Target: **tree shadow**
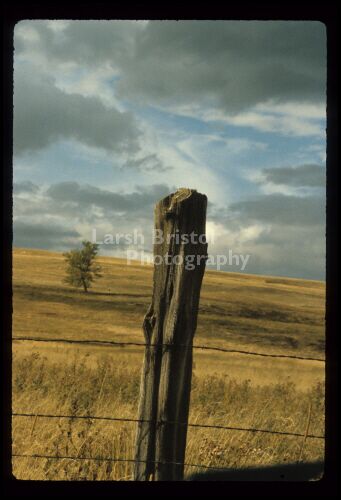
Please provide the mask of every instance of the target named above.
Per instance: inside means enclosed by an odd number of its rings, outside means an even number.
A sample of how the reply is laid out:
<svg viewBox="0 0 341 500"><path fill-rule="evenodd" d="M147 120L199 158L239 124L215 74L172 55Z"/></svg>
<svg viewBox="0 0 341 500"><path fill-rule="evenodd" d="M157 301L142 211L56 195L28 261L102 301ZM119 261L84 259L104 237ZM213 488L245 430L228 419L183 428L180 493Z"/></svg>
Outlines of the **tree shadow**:
<svg viewBox="0 0 341 500"><path fill-rule="evenodd" d="M113 297L115 296L120 297L129 297L138 298L147 297L147 298L151 296L151 294L138 294L128 293L102 292L92 290L88 290L88 295L108 296Z"/></svg>
<svg viewBox="0 0 341 500"><path fill-rule="evenodd" d="M71 306L89 309L94 309L102 311L107 310L129 311L144 310L146 307L146 302L142 300L136 300L137 298L141 299L149 296L145 295L129 294L112 294L108 292L99 292L89 291L85 293L79 290L58 288L56 287L41 287L33 285L16 285L16 293L26 300L44 302L52 302L70 305ZM107 295L113 298L116 296L116 300L105 300L101 299L101 295ZM120 296L123 300L117 300Z"/></svg>

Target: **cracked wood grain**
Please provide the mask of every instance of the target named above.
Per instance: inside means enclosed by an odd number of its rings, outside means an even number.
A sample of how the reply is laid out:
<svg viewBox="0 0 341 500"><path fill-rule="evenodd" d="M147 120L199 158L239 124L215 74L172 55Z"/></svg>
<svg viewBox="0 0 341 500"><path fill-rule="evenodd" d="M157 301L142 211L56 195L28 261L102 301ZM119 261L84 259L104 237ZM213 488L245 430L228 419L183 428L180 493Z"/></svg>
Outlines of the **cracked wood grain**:
<svg viewBox="0 0 341 500"><path fill-rule="evenodd" d="M143 328L146 344L140 387L139 416L140 422L137 426L134 479L139 480L149 480L151 476L156 480L183 480L183 465L185 454L187 427L173 422L188 422L192 368L192 350L182 346L191 346L196 329L200 290L205 268L207 253L207 243L177 243L174 238L167 242L167 235L177 234L205 234L207 198L193 189L181 188L176 192L158 202L155 208L155 229L163 231L164 240L154 245L154 256L160 256L162 264L154 265L152 302L143 320ZM186 256L195 256L194 269L186 268ZM173 259L168 264L163 258L169 254ZM174 263L174 257L178 257L179 263ZM197 263L197 256L201 257Z"/></svg>

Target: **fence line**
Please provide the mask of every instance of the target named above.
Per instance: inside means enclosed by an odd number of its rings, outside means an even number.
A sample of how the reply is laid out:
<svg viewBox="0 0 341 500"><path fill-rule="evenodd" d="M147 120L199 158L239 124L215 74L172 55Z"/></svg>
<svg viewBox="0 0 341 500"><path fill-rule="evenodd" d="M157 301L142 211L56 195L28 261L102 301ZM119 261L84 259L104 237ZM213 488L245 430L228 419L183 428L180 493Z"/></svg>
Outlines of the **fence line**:
<svg viewBox="0 0 341 500"><path fill-rule="evenodd" d="M11 416L20 417L51 418L85 419L129 422L140 423L151 423L162 424L181 425L189 427L202 428L211 428L223 430L233 430L245 432L257 432L291 436L318 439L325 439L325 437L323 436L311 434L290 432L286 431L272 431L267 429L247 428L239 427L208 424L189 423L168 421L161 420L157 422L150 420L119 417L105 417L86 415L77 416L75 415L58 415L50 414L22 413L14 412Z"/></svg>
<svg viewBox="0 0 341 500"><path fill-rule="evenodd" d="M81 344L118 347L123 346L151 347L160 348L184 348L197 349L258 356L264 357L298 359L299 360L325 362L325 359L282 354L272 354L202 345L175 344L147 344L143 342L129 342L109 340L79 340L73 339L45 338L21 336L19 337L13 337L13 341L25 341ZM324 436L312 434L302 433L283 431L274 431L267 429L247 428L221 425L179 422L167 420L161 420L157 421L144 419L117 417L105 417L86 415L62 415L13 412L12 417L56 418L96 420L124 422L164 424L178 425L196 428L204 428L255 433L257 432L278 435L300 437L315 439L325 439ZM13 453L11 457L26 458L33 458L59 460L86 460L128 463L155 464L174 466L180 466L195 467L204 469L221 470L226 470L226 468L181 462L155 461L125 458L97 457L85 457L63 456L36 454L25 454Z"/></svg>
<svg viewBox="0 0 341 500"><path fill-rule="evenodd" d="M120 458L104 457L86 457L64 456L47 455L37 454L22 454L14 453L11 457L32 458L43 458L61 460L65 459L78 460L84 460L105 461L114 462L151 463L163 465L181 465L192 467L197 467L207 469L222 470L226 470L226 467L217 467L204 465L200 464L184 463L180 462L160 461L151 461L131 459Z"/></svg>
<svg viewBox="0 0 341 500"><path fill-rule="evenodd" d="M235 353L247 355L251 355L265 357L280 358L299 359L297 360L312 361L325 362L325 360L321 358L307 357L293 355L262 353L250 351L231 349L209 346L200 345L172 344L148 344L140 342L130 342L102 340L95 340L91 339L87 340L65 339L29 337L22 337L13 337L12 340L17 341L53 342L77 344L102 345L109 345L115 347L126 346L153 347L158 348L162 347L175 348L181 347L186 348L217 351L229 353Z"/></svg>

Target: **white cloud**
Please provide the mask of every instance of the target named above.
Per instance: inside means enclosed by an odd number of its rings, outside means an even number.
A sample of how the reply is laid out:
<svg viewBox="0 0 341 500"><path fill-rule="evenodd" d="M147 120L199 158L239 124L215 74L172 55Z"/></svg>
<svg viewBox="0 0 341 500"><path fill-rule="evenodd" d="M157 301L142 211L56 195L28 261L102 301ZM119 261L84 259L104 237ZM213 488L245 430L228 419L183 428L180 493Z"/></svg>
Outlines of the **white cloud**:
<svg viewBox="0 0 341 500"><path fill-rule="evenodd" d="M140 149L142 157L155 154L165 167L170 166L171 170L157 171L143 171L143 175L138 178L138 182L145 186L156 181L156 175L158 182L164 182L171 186L180 187L189 187L194 189L207 195L209 200L225 200L226 202L228 186L222 186L217 176L215 171L202 161L199 155L195 154L195 147L191 146L191 151L184 146L184 134L174 129L158 129L146 121L140 119L138 122L139 128L143 131L143 136L140 141ZM192 141L200 141L200 136L193 136ZM187 147L190 148L189 142Z"/></svg>
<svg viewBox="0 0 341 500"><path fill-rule="evenodd" d="M240 127L248 127L263 132L280 134L284 136L313 137L325 138L325 130L326 110L324 105L320 103L312 103L301 101L290 101L283 103L279 103L273 100L269 100L250 107L247 109L232 114L223 109L211 106L209 102L204 101L200 104L184 105L173 105L171 112L180 116L198 119L208 124L225 125L230 125ZM170 111L168 107L158 106L164 111ZM249 144L254 147L258 144L254 141Z"/></svg>
<svg viewBox="0 0 341 500"><path fill-rule="evenodd" d="M226 251L230 248L235 252L245 251L248 244L252 244L253 240L257 239L261 234L269 232L271 228L270 224L257 223L236 227L231 226L215 221L208 219L206 228L206 232L208 240L213 242L212 248L210 251L214 250L217 254L220 251Z"/></svg>
<svg viewBox="0 0 341 500"><path fill-rule="evenodd" d="M263 103L260 103L255 106L255 109L261 112L274 114L285 115L296 117L308 119L312 119L323 120L326 118L326 106L322 103L316 103L300 101L296 102L289 101L282 103L278 103L274 100L270 100Z"/></svg>
<svg viewBox="0 0 341 500"><path fill-rule="evenodd" d="M221 110L202 110L197 112L203 120L210 122L221 122L230 125L241 127L250 127L263 132L277 133L288 136L298 136L302 137L309 136L314 136L323 137L325 134L325 129L323 121L325 118L325 113L322 106L318 104L317 105L291 102L281 105L271 102L267 102L250 108L249 110L240 112L232 115L227 114Z"/></svg>
<svg viewBox="0 0 341 500"><path fill-rule="evenodd" d="M114 88L112 81L118 76L117 70L113 69L111 65L107 63L98 68L84 68L80 66L73 66L63 70L63 72L59 71L55 73L55 86L67 94L78 94L84 97L95 97L101 100L104 105L109 108L115 108L122 112L126 110L121 100L117 99L115 95Z"/></svg>
<svg viewBox="0 0 341 500"><path fill-rule="evenodd" d="M197 155L199 151L206 150L212 150L213 154L218 146L222 151L225 157L238 155L241 153L254 150L263 150L267 149L267 144L263 142L245 138L241 138L235 137L231 138L224 136L221 134L199 134L193 133L189 135L184 133L184 137L178 141L177 145L180 149L193 158L193 160L197 160Z"/></svg>

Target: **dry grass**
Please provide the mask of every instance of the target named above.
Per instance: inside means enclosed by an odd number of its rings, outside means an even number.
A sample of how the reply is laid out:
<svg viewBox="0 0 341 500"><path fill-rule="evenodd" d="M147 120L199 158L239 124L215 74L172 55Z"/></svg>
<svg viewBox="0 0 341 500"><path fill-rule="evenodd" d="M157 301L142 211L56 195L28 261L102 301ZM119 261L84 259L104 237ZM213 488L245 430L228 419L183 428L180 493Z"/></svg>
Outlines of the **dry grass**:
<svg viewBox="0 0 341 500"><path fill-rule="evenodd" d="M141 323L151 295L151 267L138 265L128 266L119 259L101 259L105 278L99 280L89 295L61 284L64 268L62 255L48 252L14 249L14 294L13 335L23 335L67 338L96 339L142 340ZM195 351L190 421L301 432L305 430L308 408L312 404L311 433L323 434L324 404L323 384L324 372L322 363L252 357L233 354ZM324 284L319 282L207 272L203 285L196 343L261 351L323 356L324 342ZM14 342L13 410L34 413L65 413L73 415L136 417L140 367L144 351L137 348L111 348L25 342ZM13 421L13 448L15 453L27 453L99 457L133 457L134 424L88 420L42 419L15 417ZM257 433L189 428L186 462L219 466L238 467L296 461L301 454L302 438ZM131 479L132 463L22 458L13 458L13 472L18 479ZM303 460L323 459L323 440L307 439L303 451Z"/></svg>

